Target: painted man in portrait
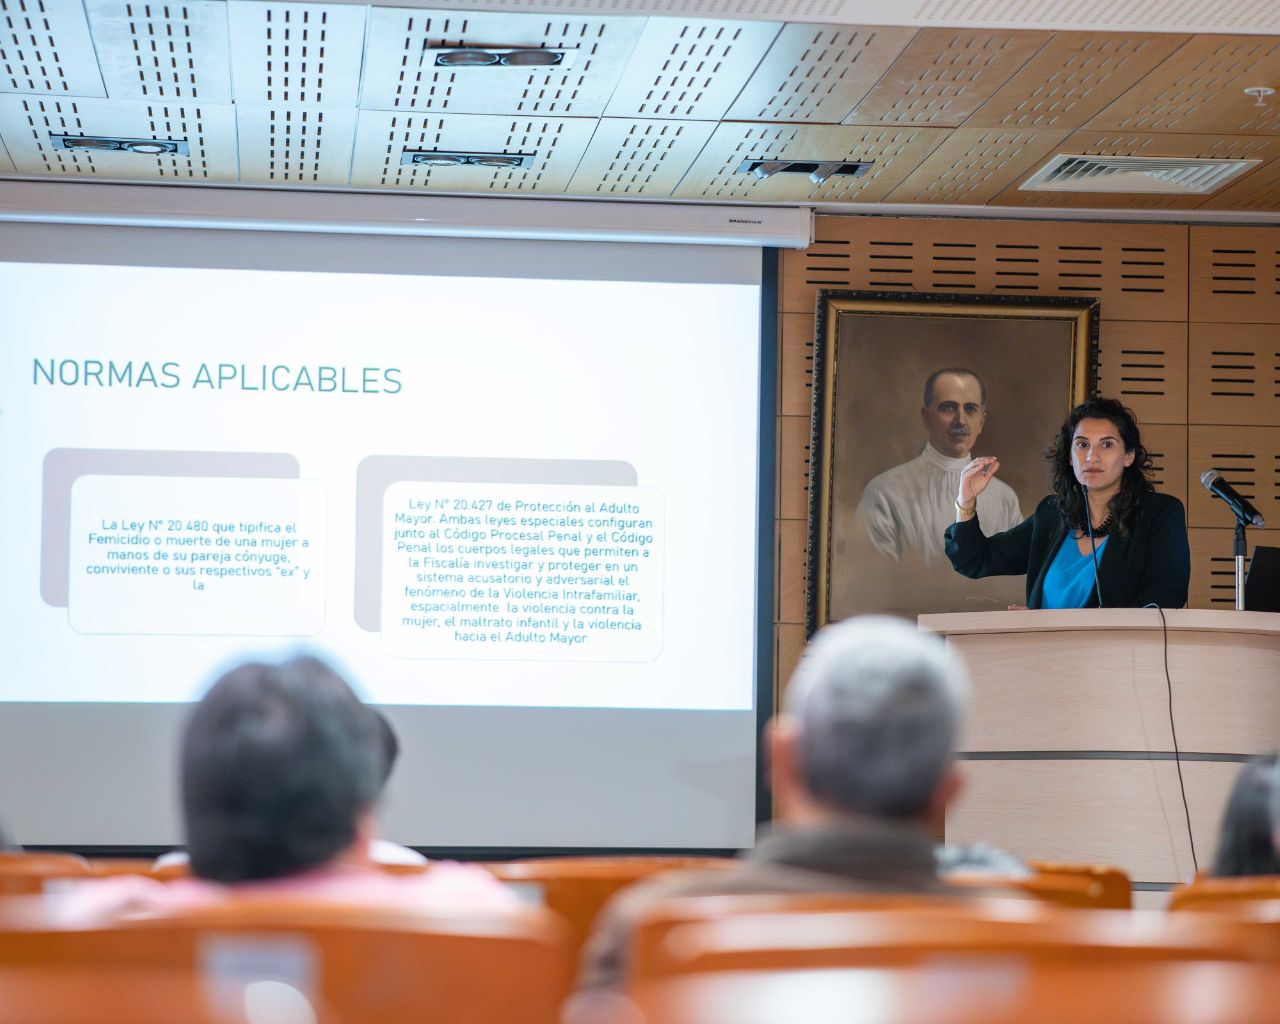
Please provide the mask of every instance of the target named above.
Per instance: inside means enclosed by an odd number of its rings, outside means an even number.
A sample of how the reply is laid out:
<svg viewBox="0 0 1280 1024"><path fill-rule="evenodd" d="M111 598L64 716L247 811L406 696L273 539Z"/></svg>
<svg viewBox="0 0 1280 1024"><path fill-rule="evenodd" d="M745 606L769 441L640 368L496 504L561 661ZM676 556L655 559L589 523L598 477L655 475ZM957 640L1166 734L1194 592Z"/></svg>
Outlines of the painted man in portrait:
<svg viewBox="0 0 1280 1024"><path fill-rule="evenodd" d="M867 485L854 512L877 552L899 561L922 562L927 568L944 562L943 533L954 518L960 476L985 425L987 414L986 386L978 374L965 368L952 367L936 370L926 379L921 416L928 438L919 455L874 477ZM979 519L987 535L1010 529L1023 520L1017 496L1010 487L996 478L979 497Z"/></svg>

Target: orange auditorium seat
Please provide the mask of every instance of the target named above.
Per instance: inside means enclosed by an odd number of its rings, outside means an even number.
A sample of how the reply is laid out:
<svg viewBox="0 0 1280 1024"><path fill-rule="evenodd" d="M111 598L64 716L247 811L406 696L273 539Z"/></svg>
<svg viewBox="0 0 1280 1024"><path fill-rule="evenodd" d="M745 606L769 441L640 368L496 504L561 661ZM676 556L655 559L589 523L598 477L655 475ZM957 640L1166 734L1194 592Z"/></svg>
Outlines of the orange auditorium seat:
<svg viewBox="0 0 1280 1024"><path fill-rule="evenodd" d="M1173 890L1169 906L1169 910L1226 911L1245 909L1251 905L1264 905L1272 902L1280 910L1280 875L1224 878L1198 877L1189 884Z"/></svg>
<svg viewBox="0 0 1280 1024"><path fill-rule="evenodd" d="M662 872L685 869L720 869L737 863L727 858L652 856L620 856L616 857L558 857L506 862L493 862L483 865L500 880L517 888L532 891L532 901L540 903L563 917L569 926L571 942L576 952L585 943L598 912L615 893L629 884Z"/></svg>
<svg viewBox="0 0 1280 1024"><path fill-rule="evenodd" d="M554 1024L570 983L573 965L562 922L536 908L510 914L427 914L287 901L238 900L188 913L142 917L91 927L61 926L32 906L0 914L0 1022L59 1020L73 1024L127 1019L101 1003L109 994L126 1001L133 994L150 1001L167 991L176 1002L166 1019L197 1021L310 1020L348 1024ZM39 1006L43 998L57 1013L16 1016L13 1006ZM136 1021L165 1019L138 1013ZM107 979L95 995L94 979Z"/></svg>
<svg viewBox="0 0 1280 1024"><path fill-rule="evenodd" d="M948 876L947 882L959 887L992 890L998 889L1021 894L1052 904L1071 907L1126 910L1132 908L1131 881L1126 873L1114 867L1046 862L1030 862L1035 874L1026 877L1010 878L981 874Z"/></svg>
<svg viewBox="0 0 1280 1024"><path fill-rule="evenodd" d="M91 874L90 865L85 859L72 854L28 852L2 852L0 856L0 895L33 895L45 891L46 883L56 880L71 878L85 878Z"/></svg>
<svg viewBox="0 0 1280 1024"><path fill-rule="evenodd" d="M1124 911L1067 909L1024 900L857 896L851 897L754 896L680 899L658 904L637 925L628 962L628 988L657 978L709 971L898 967L944 958L1066 964L1198 960L1251 961L1270 960L1280 966L1280 929L1271 921L1205 917L1197 919L1137 916Z"/></svg>

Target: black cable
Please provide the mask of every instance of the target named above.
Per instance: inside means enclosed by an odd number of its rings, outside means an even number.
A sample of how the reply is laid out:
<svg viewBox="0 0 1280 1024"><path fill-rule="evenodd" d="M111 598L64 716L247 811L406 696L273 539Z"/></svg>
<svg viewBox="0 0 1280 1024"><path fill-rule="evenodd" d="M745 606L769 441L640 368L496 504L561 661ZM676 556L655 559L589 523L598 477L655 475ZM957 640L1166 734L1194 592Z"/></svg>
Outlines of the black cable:
<svg viewBox="0 0 1280 1024"><path fill-rule="evenodd" d="M1166 679L1168 699L1168 709L1176 768L1184 811L1194 870L1198 873L1199 867L1182 769L1173 708L1173 699L1171 678L1169 668L1169 648L1167 622L1162 608L1155 606L1161 618L1163 638L1164 671Z"/></svg>
<svg viewBox="0 0 1280 1024"><path fill-rule="evenodd" d="M1080 484L1084 497L1084 519L1086 523L1092 554L1094 572L1095 586L1099 608L1103 608L1103 598L1100 583L1097 553L1091 522L1091 513L1088 501L1088 491L1087 486Z"/></svg>

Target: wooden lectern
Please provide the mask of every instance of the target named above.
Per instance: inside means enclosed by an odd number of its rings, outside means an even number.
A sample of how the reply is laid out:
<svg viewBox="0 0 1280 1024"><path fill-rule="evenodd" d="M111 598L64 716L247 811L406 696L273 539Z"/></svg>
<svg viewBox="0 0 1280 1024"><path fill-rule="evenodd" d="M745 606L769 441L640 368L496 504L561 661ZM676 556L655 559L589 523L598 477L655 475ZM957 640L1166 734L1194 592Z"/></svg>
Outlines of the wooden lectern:
<svg viewBox="0 0 1280 1024"><path fill-rule="evenodd" d="M1065 611L1019 611L921 615L919 627L943 635L969 666L973 687L971 709L961 743L965 788L947 815L946 838L951 842L986 841L1028 859L1104 863L1124 868L1135 883L1165 885L1186 880L1213 861L1220 815L1241 762L1280 747L1280 614L1213 610L1163 610L1168 636L1156 609L1084 609Z"/></svg>

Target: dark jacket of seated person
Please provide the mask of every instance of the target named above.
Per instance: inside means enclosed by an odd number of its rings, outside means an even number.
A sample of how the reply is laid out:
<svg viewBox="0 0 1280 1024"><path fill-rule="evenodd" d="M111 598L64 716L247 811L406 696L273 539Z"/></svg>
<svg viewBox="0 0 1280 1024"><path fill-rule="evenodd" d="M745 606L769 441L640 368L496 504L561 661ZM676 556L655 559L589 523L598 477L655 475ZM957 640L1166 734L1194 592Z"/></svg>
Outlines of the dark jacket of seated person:
<svg viewBox="0 0 1280 1024"><path fill-rule="evenodd" d="M994 455L972 459L961 473L955 520L944 532L944 550L956 571L969 578L1026 574L1027 608L1133 607L1183 607L1187 600L1191 568L1184 507L1177 498L1155 492L1151 481L1152 459L1142 443L1134 413L1117 400L1097 397L1075 406L1044 453L1048 465L1051 494L1041 501L1032 516L1014 528L986 537L977 517L977 498L994 479L1001 463Z"/></svg>
<svg viewBox="0 0 1280 1024"><path fill-rule="evenodd" d="M611 990L620 988L627 970L627 950L636 922L656 903L668 898L700 895L803 894L855 892L947 894L938 874L930 831L940 830L946 805L958 788L954 752L968 686L964 668L937 638L895 619L876 617L848 620L823 628L810 644L787 690L785 710L769 724L769 749L776 827L736 866L669 873L637 883L615 896L600 914L583 953L578 994L570 1005L566 1021L583 1022L606 1018Z"/></svg>

